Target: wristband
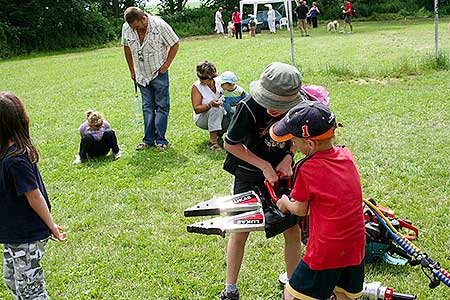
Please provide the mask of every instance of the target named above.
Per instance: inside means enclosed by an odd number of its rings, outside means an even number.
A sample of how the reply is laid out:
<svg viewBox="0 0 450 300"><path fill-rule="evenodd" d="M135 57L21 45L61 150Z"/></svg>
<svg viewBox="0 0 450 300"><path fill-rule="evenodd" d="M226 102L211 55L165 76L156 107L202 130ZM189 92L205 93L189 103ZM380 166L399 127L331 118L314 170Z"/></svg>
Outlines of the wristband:
<svg viewBox="0 0 450 300"><path fill-rule="evenodd" d="M295 155L292 151L288 151L284 154L286 155L290 155L291 156L293 161L294 161L294 157Z"/></svg>

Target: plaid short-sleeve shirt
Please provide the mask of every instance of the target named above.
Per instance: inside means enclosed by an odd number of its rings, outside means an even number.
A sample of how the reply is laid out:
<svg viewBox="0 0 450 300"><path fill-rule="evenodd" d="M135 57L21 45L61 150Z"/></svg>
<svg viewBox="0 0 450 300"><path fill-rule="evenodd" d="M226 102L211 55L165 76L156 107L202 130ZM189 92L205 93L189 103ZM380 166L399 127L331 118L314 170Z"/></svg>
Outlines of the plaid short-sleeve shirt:
<svg viewBox="0 0 450 300"><path fill-rule="evenodd" d="M137 31L131 28L128 23L124 22L122 29L122 45L130 48L133 59L133 62L136 75L136 81L141 85L145 86L158 75L158 71L165 62L167 58L169 49L179 41L178 37L170 26L163 20L157 17L147 15L148 19L148 24L147 31L142 44L140 43Z"/></svg>

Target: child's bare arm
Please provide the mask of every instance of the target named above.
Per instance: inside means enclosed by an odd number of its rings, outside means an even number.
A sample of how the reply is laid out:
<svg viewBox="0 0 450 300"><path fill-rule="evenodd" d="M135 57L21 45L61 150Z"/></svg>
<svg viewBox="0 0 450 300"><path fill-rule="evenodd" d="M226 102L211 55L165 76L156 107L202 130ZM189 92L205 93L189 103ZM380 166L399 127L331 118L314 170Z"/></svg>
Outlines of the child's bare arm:
<svg viewBox="0 0 450 300"><path fill-rule="evenodd" d="M48 227L56 240L63 241L66 239L66 234L61 232L62 228L59 225L55 224L46 203L39 189L36 189L29 192L26 192L25 195L29 203L32 208L40 217Z"/></svg>
<svg viewBox="0 0 450 300"><path fill-rule="evenodd" d="M304 216L307 215L308 211L309 202L308 201L304 202L300 202L293 199L289 199L288 196L284 195L278 200L277 205L281 211L285 212L288 211L293 214L300 216Z"/></svg>
<svg viewBox="0 0 450 300"><path fill-rule="evenodd" d="M231 145L225 142L224 145L224 149L240 159L249 163L260 169L267 180L272 184L278 181L278 176L273 168L269 162L259 157L247 148L245 145L241 144Z"/></svg>

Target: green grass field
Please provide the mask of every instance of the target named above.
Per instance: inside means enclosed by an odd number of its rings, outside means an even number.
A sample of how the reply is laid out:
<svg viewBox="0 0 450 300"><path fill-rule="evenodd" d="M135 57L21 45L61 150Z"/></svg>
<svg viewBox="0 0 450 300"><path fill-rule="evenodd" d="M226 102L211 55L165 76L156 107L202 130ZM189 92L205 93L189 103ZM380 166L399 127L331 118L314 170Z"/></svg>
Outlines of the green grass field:
<svg viewBox="0 0 450 300"><path fill-rule="evenodd" d="M183 218L183 210L214 195L227 195L233 178L221 168L226 153L213 153L207 150L208 135L193 125L189 86L195 81L195 64L203 59L214 62L220 71L232 70L238 75L241 85L247 89L251 81L257 79L266 65L274 61L290 62L289 38L285 29L273 36L265 32L252 39L245 35L243 40L212 37L182 41L179 54L171 68L171 108L168 135L172 147L164 153L153 150L137 153L134 149L142 137L142 129L133 126L133 88L121 47L115 47L91 51L0 61L0 89L14 92L24 101L31 119L31 135L41 154L40 168L52 202L54 219L68 231L68 241L63 244L49 243L43 263L51 299L172 299L207 300L216 299L224 284L226 239L186 233L186 225L197 220ZM432 20L382 23L355 23L355 35L328 34L324 29L312 30L310 38L295 37L296 61L306 83L326 86L331 94L332 108L345 127L337 131L337 143L351 148L359 167L365 196L393 209L399 217L410 219L420 229L420 237L415 243L449 270L450 266L449 194L450 188L450 72L448 66L441 69L433 68L434 41ZM283 241L280 236L267 241L263 233L253 233L249 240L239 283L242 299L280 299L281 292L277 280L278 274L283 271ZM101 111L116 131L124 156L114 163L110 157L75 166L70 165L79 146L78 126L84 119L83 113L88 107ZM418 267L379 265L366 266L366 282L379 281L404 293L418 294L418 299L450 300L450 289L442 284L434 290L428 289L428 280ZM450 41L446 31L446 21L441 22L440 45L448 60ZM5 285L0 283L0 299L12 299Z"/></svg>

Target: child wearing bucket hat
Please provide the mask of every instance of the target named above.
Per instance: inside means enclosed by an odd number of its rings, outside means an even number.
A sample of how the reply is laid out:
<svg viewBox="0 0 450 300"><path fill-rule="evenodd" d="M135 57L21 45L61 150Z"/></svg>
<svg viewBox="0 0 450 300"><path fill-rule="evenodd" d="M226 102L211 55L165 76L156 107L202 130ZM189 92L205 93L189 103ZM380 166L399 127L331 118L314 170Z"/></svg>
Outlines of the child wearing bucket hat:
<svg viewBox="0 0 450 300"><path fill-rule="evenodd" d="M228 152L224 164L224 169L234 175L234 194L245 192L257 188L265 189L264 183L265 179L273 183L279 180L278 174L284 177L292 175L293 149L291 141L277 142L270 138L269 127L280 119L293 107L304 99L299 91L301 86L301 74L295 67L282 63L274 62L265 68L259 80L250 83L250 96L239 102L225 138L224 147ZM226 280L225 287L221 294L221 300L239 300L239 292L237 288L238 275L243 260L244 250L249 233L231 233L227 248ZM285 245L285 259L288 275L291 275L298 263L301 251L300 238L300 231L298 226L294 226L284 231Z"/></svg>
<svg viewBox="0 0 450 300"><path fill-rule="evenodd" d="M328 107L319 102L307 101L296 106L281 120L274 124L270 129L270 136L277 142L293 141L297 147L306 157L294 167L294 184L290 197L283 195L277 203L280 210L305 217L309 213L309 238L304 256L292 275L285 289L284 300L299 299L329 299L334 292L338 300L355 299L362 295L364 276L365 231L362 207L362 192L359 174L351 153L347 148L333 146L332 142L337 125L335 117Z"/></svg>
<svg viewBox="0 0 450 300"><path fill-rule="evenodd" d="M234 72L229 71L225 71L220 75L219 80L223 91L222 92L223 99L222 104L227 114L227 117L231 120L232 117L236 109L237 104L248 95L243 88L237 84L238 79Z"/></svg>

